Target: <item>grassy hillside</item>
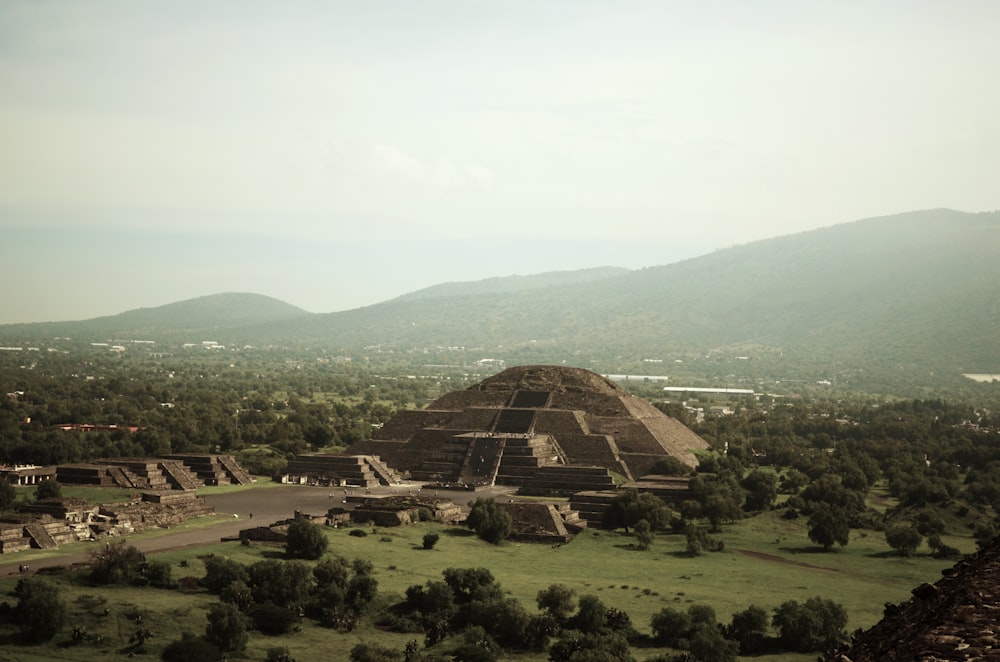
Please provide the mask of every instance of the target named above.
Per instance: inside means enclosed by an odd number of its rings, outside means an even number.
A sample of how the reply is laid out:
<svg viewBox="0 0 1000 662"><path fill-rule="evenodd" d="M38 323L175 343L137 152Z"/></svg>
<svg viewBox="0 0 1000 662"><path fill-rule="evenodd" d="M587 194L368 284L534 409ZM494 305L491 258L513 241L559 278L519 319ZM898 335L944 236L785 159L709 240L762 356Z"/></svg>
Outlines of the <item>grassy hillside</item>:
<svg viewBox="0 0 1000 662"><path fill-rule="evenodd" d="M552 583L563 583L580 595L593 594L606 604L626 611L639 631L649 632L650 617L664 607L685 609L692 604L712 605L723 622L752 603L770 610L787 600L803 601L818 594L844 605L850 618L847 631L871 625L881 617L884 603L907 600L913 587L940 578L940 570L953 564L920 554L906 560L889 555L881 533L854 530L848 547L820 554L805 536L805 522L784 520L775 512L727 526L722 534L727 550L688 558L683 536L659 535L649 551L636 551L632 538L608 531L588 531L566 545L522 544L488 545L463 529L432 523L384 529L365 537L350 536L347 530L325 529L333 554L370 560L374 565L381 605L400 600L408 586L440 578L444 568L487 567L510 595L534 612L537 592ZM142 613L146 623L156 624L146 649L150 659L184 631L203 634L207 609L219 599L199 589L177 590L94 587L69 577L55 578L72 615L67 628L49 645L11 649L10 629L0 628L0 649L16 652L18 660L64 659L68 660L127 659L129 637L135 631L134 613ZM361 641L379 641L401 649L407 641L422 636L384 632L365 619L354 632L344 633L320 627L304 618L301 633L271 637L252 632L247 659L263 659L268 648L286 645L297 660L312 659L318 649L329 659L347 659L351 647ZM223 543L201 548L171 551L155 556L171 563L174 578L203 576L205 554L221 554L244 563L281 556L274 547ZM71 628L82 624L90 635L103 635L103 642L66 646ZM802 661L815 659L815 654L785 654L755 659ZM442 534L434 550L422 550L422 536L431 531ZM0 578L0 591L11 592L19 577ZM638 660L654 656L657 649L635 650ZM531 662L547 659L543 653L516 658ZM972 552L970 539L948 540Z"/></svg>

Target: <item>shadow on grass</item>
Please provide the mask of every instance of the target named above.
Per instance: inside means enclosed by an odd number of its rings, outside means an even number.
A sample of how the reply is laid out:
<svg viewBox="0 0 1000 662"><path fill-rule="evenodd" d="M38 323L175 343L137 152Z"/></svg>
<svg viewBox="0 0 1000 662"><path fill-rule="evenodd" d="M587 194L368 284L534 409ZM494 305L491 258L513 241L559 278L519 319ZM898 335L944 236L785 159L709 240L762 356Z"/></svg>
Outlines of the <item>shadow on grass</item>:
<svg viewBox="0 0 1000 662"><path fill-rule="evenodd" d="M875 552L865 555L870 558L887 559L893 558L896 559L909 559L914 558L915 555L902 555L894 550L885 550L883 551Z"/></svg>
<svg viewBox="0 0 1000 662"><path fill-rule="evenodd" d="M683 559L687 559L694 558L700 554L694 554L687 551L677 551L673 551L667 552L665 554L674 558ZM706 552L702 552L701 554L707 553Z"/></svg>
<svg viewBox="0 0 1000 662"><path fill-rule="evenodd" d="M444 530L444 535L455 537L473 537L477 534L472 529L456 527L452 527Z"/></svg>
<svg viewBox="0 0 1000 662"><path fill-rule="evenodd" d="M631 551L649 551L649 549L645 550L640 549L639 546L633 543L624 543L620 544L615 544L614 547L618 549L626 550Z"/></svg>

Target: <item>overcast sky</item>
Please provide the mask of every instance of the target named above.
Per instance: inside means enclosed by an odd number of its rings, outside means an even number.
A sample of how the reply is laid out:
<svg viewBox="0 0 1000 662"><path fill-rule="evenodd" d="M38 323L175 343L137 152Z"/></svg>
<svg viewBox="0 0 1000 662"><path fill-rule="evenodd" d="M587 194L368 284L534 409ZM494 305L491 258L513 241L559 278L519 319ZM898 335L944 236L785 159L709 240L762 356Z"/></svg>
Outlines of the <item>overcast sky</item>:
<svg viewBox="0 0 1000 662"><path fill-rule="evenodd" d="M495 0L116 2L3 0L0 14L0 323L82 319L227 291L264 293L317 313L368 305L436 283L610 265L637 268L674 262L728 246L873 216L938 207L980 212L1000 208L1000 3L995 0L682 1Z"/></svg>

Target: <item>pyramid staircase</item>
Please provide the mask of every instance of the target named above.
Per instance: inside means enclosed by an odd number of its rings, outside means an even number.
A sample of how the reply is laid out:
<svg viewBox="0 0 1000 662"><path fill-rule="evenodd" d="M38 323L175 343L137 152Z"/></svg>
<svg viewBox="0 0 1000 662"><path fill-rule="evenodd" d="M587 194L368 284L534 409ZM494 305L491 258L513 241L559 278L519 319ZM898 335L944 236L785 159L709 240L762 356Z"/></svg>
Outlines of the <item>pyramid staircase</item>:
<svg viewBox="0 0 1000 662"><path fill-rule="evenodd" d="M390 485L397 484L401 481L398 475L376 455L369 455L364 457L368 464L371 471L382 485Z"/></svg>
<svg viewBox="0 0 1000 662"><path fill-rule="evenodd" d="M58 547L58 543L55 540L41 523L29 523L24 525L24 531L31 540L34 546L40 549L53 549Z"/></svg>
<svg viewBox="0 0 1000 662"><path fill-rule="evenodd" d="M497 473L496 482L505 485L522 485L538 472L541 467L566 463L565 457L558 445L553 438L547 435L531 435L525 436L515 435L507 437L499 467Z"/></svg>
<svg viewBox="0 0 1000 662"><path fill-rule="evenodd" d="M232 483L241 485L248 485L254 482L252 477L231 455L218 455L217 459L219 463L229 475Z"/></svg>
<svg viewBox="0 0 1000 662"><path fill-rule="evenodd" d="M575 493L571 496L569 506L578 513L580 518L584 520L592 527L602 527L604 514L608 509L614 499L618 496L618 492L613 490L598 490L596 491L584 491Z"/></svg>
<svg viewBox="0 0 1000 662"><path fill-rule="evenodd" d="M193 490L203 485L196 475L179 460L163 460L160 465L164 474L175 489L184 490Z"/></svg>
<svg viewBox="0 0 1000 662"><path fill-rule="evenodd" d="M420 464L417 468L411 471L411 479L418 481L426 481L447 483L458 482L469 453L469 441L460 435L441 444L426 458Z"/></svg>

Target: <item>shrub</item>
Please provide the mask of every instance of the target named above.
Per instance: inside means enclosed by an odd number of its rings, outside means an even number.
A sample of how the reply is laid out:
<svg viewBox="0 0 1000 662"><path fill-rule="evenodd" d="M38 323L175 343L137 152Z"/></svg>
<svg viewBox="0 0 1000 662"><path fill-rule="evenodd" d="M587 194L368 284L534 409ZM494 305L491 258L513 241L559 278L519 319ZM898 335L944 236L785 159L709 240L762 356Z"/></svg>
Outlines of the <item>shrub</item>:
<svg viewBox="0 0 1000 662"><path fill-rule="evenodd" d="M423 536L423 549L429 550L434 548L440 538L439 534L435 533L428 533Z"/></svg>
<svg viewBox="0 0 1000 662"><path fill-rule="evenodd" d="M39 482L34 494L36 499L57 498L62 497L61 484L52 479L47 479Z"/></svg>
<svg viewBox="0 0 1000 662"><path fill-rule="evenodd" d="M290 524L287 532L286 553L289 557L314 560L320 558L326 550L328 545L328 540L321 526L314 523L305 518L297 518Z"/></svg>
<svg viewBox="0 0 1000 662"><path fill-rule="evenodd" d="M287 608L278 606L271 603L265 603L254 608L251 613L251 618L255 628L266 635L277 635L286 634L292 631L297 621L297 616Z"/></svg>
<svg viewBox="0 0 1000 662"><path fill-rule="evenodd" d="M228 604L216 604L211 609L208 615L208 624L206 628L206 640L225 652L240 652L245 648L248 641L245 622L243 615L235 606Z"/></svg>
<svg viewBox="0 0 1000 662"><path fill-rule="evenodd" d="M778 641L784 648L800 652L819 651L831 649L843 641L846 636L844 629L847 623L847 614L842 606L830 600L817 597L809 598L803 605L793 600L783 603L775 609L772 624L778 631Z"/></svg>
<svg viewBox="0 0 1000 662"><path fill-rule="evenodd" d="M107 543L103 549L95 550L90 553L92 568L90 574L90 580L99 584L137 584L146 582L143 572L147 565L145 555L132 545L126 545L124 541L116 543ZM167 581L169 582L169 567Z"/></svg>
<svg viewBox="0 0 1000 662"><path fill-rule="evenodd" d="M886 542L901 556L908 557L913 554L922 542L923 537L916 527L909 524L904 523L895 525L888 529L885 534Z"/></svg>
<svg viewBox="0 0 1000 662"><path fill-rule="evenodd" d="M478 537L492 544L498 544L506 539L511 532L512 522L511 516L506 512L499 509L493 499L481 498L472 502L470 513L466 521L466 525L475 531Z"/></svg>
<svg viewBox="0 0 1000 662"><path fill-rule="evenodd" d="M195 637L188 634L181 639L170 643L162 650L161 657L162 662L217 662L221 657L221 651L215 646L204 639Z"/></svg>
<svg viewBox="0 0 1000 662"><path fill-rule="evenodd" d="M14 618L20 629L22 637L28 642L37 643L51 640L62 629L66 616L66 608L61 598L57 587L40 578L29 578L18 581L15 591L18 601L14 614Z"/></svg>
<svg viewBox="0 0 1000 662"><path fill-rule="evenodd" d="M234 581L248 583L248 574L246 566L236 561L225 557L212 555L204 559L206 574L200 581L201 585L211 592L217 594Z"/></svg>

